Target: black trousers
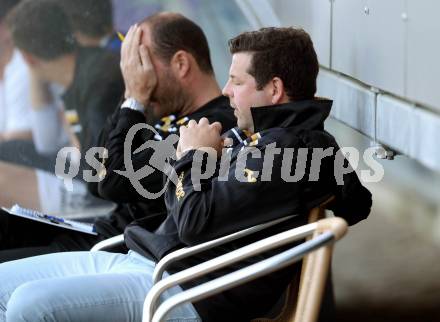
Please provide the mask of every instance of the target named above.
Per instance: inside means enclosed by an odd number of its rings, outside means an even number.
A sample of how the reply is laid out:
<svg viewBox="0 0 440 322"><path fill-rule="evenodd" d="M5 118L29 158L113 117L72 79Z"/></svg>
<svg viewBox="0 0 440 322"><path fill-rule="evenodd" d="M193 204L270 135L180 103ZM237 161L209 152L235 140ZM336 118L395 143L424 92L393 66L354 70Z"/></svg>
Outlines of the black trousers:
<svg viewBox="0 0 440 322"><path fill-rule="evenodd" d="M13 260L34 256L57 252L74 251L89 251L91 247L104 238L97 236L61 228L27 219L5 214L0 212L0 263Z"/></svg>

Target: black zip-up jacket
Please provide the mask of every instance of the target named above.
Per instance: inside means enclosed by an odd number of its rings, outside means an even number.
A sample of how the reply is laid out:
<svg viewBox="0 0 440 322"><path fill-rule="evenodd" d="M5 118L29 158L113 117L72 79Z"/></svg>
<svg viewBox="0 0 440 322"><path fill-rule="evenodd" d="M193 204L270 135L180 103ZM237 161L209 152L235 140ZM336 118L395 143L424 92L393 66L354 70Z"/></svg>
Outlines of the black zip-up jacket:
<svg viewBox="0 0 440 322"><path fill-rule="evenodd" d="M89 183L89 190L96 196L109 200L118 204L117 208L109 218L99 218L95 224L100 235L104 237L110 237L122 233L127 225L134 220L147 216L157 216L163 218L165 207L163 196L156 199L147 199L138 193L129 180L115 171L126 170L124 160L124 143L130 128L139 123L147 123L146 117L143 113L127 108L122 109L118 107L114 114L110 117L101 133L97 144L108 149L108 158L105 162L106 174L102 181L98 183ZM153 126L159 135L147 129L139 131L134 138L131 148L132 152L149 140L156 141L164 140L172 133L178 134L178 128L191 119L198 120L204 116L211 122L219 121L225 131L231 128L237 123L227 97L219 96L198 109L193 113L182 117L169 116L160 120ZM152 173L139 181L141 185L150 192L159 192L163 187L163 173L157 169ZM135 172L136 171L149 164L149 160L155 151L150 147L138 153L130 155Z"/></svg>
<svg viewBox="0 0 440 322"><path fill-rule="evenodd" d="M336 153L339 148L334 138L324 130L324 120L328 117L331 107L331 100L308 100L273 106L251 108L256 133L244 140L238 138L244 134L235 129L230 133L236 142L229 151L231 162L226 181L216 176L202 182L201 186L193 185L191 174L195 151L191 151L173 165L180 178L179 186L169 185L165 197L168 213L164 222L148 220L132 224L126 229L125 238L128 247L142 254L159 259L172 250L184 246L197 244L259 224L289 215L296 214L293 219L242 240L225 245L181 261L168 270L173 273L251 242L306 223L308 210L335 195L335 200L330 207L339 216L345 219L352 225L368 216L372 202L370 192L362 186L355 172L343 175L343 185L338 185L334 173L335 156L323 158L318 179L314 181L308 180L312 149L333 147ZM265 314L282 294L294 274L291 267L196 303L195 306L204 321L246 321ZM184 289L243 267L277 253L279 249L249 259L210 274L205 278L182 285ZM309 152L309 159L303 179L296 182L286 182L287 174L294 175L296 162L299 158L299 147ZM287 149L282 153L273 155L273 164L271 176L266 173L263 179L264 157L269 155L269 149L275 142L277 148ZM261 158L249 157L239 158L244 147L254 147L261 154ZM292 161L288 167L288 174L282 172L283 159Z"/></svg>
<svg viewBox="0 0 440 322"><path fill-rule="evenodd" d="M73 81L62 97L66 110L73 110L77 111L81 128L81 132L77 135L81 146L81 152L84 157L87 151L96 141L101 131L101 127L105 122L108 117L112 115L115 105L120 99L124 92L124 84L123 79L119 65L119 56L97 47L80 47L77 52L76 64Z"/></svg>

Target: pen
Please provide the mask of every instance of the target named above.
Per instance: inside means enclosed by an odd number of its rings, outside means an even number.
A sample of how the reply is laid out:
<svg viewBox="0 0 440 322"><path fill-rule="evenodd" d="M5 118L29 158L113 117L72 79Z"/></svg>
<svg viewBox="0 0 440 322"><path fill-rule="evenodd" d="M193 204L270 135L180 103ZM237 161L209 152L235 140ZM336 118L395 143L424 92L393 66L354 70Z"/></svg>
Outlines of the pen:
<svg viewBox="0 0 440 322"><path fill-rule="evenodd" d="M50 221L55 224L61 224L80 229L83 231L87 231L96 232L95 227L94 225L90 225L85 223L76 222L68 220L66 220L63 218L53 216L44 214L44 218Z"/></svg>
<svg viewBox="0 0 440 322"><path fill-rule="evenodd" d="M116 34L117 32L118 37L122 43L125 39L125 36L121 33L117 31Z"/></svg>
<svg viewBox="0 0 440 322"><path fill-rule="evenodd" d="M44 214L43 217L44 218L48 220L53 223L59 224L62 223L69 226L73 226L71 224L67 222L62 218L57 217L49 215Z"/></svg>

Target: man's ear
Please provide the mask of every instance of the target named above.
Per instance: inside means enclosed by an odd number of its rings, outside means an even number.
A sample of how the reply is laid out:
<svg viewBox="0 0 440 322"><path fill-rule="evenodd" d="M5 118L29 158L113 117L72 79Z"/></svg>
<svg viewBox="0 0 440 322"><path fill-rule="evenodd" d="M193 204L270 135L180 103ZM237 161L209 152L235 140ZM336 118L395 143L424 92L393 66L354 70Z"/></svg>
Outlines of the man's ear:
<svg viewBox="0 0 440 322"><path fill-rule="evenodd" d="M270 92L272 104L279 104L284 103L288 101L283 82L279 77L274 77L271 81Z"/></svg>
<svg viewBox="0 0 440 322"><path fill-rule="evenodd" d="M171 62L171 67L176 75L180 78L185 78L188 74L191 68L191 63L192 63L190 54L187 52L182 50L178 50L173 56Z"/></svg>
<svg viewBox="0 0 440 322"><path fill-rule="evenodd" d="M40 61L34 56L33 55L28 53L24 51L20 51L25 62L31 67L33 67L39 65Z"/></svg>

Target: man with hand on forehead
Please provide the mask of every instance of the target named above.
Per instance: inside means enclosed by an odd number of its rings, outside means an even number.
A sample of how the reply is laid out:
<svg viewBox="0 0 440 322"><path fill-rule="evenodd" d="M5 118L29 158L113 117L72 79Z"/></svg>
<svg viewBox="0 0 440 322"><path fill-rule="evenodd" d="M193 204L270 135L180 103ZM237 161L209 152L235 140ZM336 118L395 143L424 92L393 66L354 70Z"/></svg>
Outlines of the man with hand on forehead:
<svg viewBox="0 0 440 322"><path fill-rule="evenodd" d="M236 125L236 120L227 98L221 95L221 90L216 80L212 66L208 44L203 31L193 22L180 14L164 12L149 17L144 21L130 28L123 43L121 54L121 67L126 87L125 100L109 120L101 134L98 145L108 149L108 158L104 161L106 170L100 182L89 184L89 188L96 195L119 204L110 220L97 220L97 230L107 237L122 233L126 225L135 220L141 220L133 224L135 232L141 226L154 230L167 215L163 197L160 192L164 190L164 180L165 164L158 164L155 157L159 151L149 147L130 156L134 172L150 164L155 171L138 181L148 195L139 192L127 176L120 175L120 171L126 171L124 156L124 145L128 132L134 125L147 122L146 114L153 114L159 121L153 124L155 131L144 129L136 134L130 150L134 151L147 142L172 142L171 134L178 134L179 126L187 124L189 120L199 120L206 117L210 122L219 122L225 131ZM137 242L142 243L145 236L141 233ZM167 147L159 144L159 150Z"/></svg>

